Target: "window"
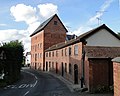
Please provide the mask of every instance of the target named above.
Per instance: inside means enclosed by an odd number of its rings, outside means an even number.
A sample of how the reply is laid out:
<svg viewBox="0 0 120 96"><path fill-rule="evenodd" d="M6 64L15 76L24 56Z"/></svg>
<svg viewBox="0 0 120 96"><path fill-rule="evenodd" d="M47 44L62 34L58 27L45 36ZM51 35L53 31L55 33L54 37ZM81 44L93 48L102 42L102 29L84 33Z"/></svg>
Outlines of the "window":
<svg viewBox="0 0 120 96"><path fill-rule="evenodd" d="M48 57L48 53L46 53L46 57Z"/></svg>
<svg viewBox="0 0 120 96"><path fill-rule="evenodd" d="M56 51L56 57L58 57L58 51Z"/></svg>
<svg viewBox="0 0 120 96"><path fill-rule="evenodd" d="M78 55L78 45L75 45L74 48L74 54L77 55Z"/></svg>
<svg viewBox="0 0 120 96"><path fill-rule="evenodd" d="M39 43L38 45L38 50L39 48Z"/></svg>
<svg viewBox="0 0 120 96"><path fill-rule="evenodd" d="M39 59L40 55L39 52L37 56L38 56Z"/></svg>
<svg viewBox="0 0 120 96"><path fill-rule="evenodd" d="M54 70L54 62L52 62L52 67Z"/></svg>
<svg viewBox="0 0 120 96"><path fill-rule="evenodd" d="M54 21L54 25L57 25L57 21Z"/></svg>
<svg viewBox="0 0 120 96"><path fill-rule="evenodd" d="M49 66L51 69L51 62L49 62Z"/></svg>
<svg viewBox="0 0 120 96"><path fill-rule="evenodd" d="M65 48L65 56L67 56L67 48Z"/></svg>
<svg viewBox="0 0 120 96"><path fill-rule="evenodd" d="M37 45L35 45L35 52L37 49Z"/></svg>
<svg viewBox="0 0 120 96"><path fill-rule="evenodd" d="M42 58L42 53L40 53L40 58Z"/></svg>
<svg viewBox="0 0 120 96"><path fill-rule="evenodd" d="M69 57L71 54L71 47L69 47Z"/></svg>
<svg viewBox="0 0 120 96"><path fill-rule="evenodd" d="M41 42L39 47L42 48L42 44Z"/></svg>
<svg viewBox="0 0 120 96"><path fill-rule="evenodd" d="M65 63L65 71L67 74L67 63Z"/></svg>
<svg viewBox="0 0 120 96"><path fill-rule="evenodd" d="M62 51L62 57L63 55L63 49Z"/></svg>
<svg viewBox="0 0 120 96"><path fill-rule="evenodd" d="M69 64L69 74L72 74L72 66L73 65Z"/></svg>
<svg viewBox="0 0 120 96"><path fill-rule="evenodd" d="M51 52L49 52L49 57L51 57Z"/></svg>
<svg viewBox="0 0 120 96"><path fill-rule="evenodd" d="M52 56L54 57L54 52L52 52Z"/></svg>

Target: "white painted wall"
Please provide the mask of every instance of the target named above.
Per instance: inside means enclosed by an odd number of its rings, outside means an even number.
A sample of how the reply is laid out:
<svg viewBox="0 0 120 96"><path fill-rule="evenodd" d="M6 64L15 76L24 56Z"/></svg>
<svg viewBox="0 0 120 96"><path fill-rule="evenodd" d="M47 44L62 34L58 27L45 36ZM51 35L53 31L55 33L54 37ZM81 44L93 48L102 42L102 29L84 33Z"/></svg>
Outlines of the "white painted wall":
<svg viewBox="0 0 120 96"><path fill-rule="evenodd" d="M31 55L27 55L26 58L26 63L24 64L30 64L31 62Z"/></svg>
<svg viewBox="0 0 120 96"><path fill-rule="evenodd" d="M97 32L88 38L86 39L87 43L87 45L92 46L107 46L116 47L120 47L120 40L118 39L105 29L101 29L101 30L98 31L100 32Z"/></svg>

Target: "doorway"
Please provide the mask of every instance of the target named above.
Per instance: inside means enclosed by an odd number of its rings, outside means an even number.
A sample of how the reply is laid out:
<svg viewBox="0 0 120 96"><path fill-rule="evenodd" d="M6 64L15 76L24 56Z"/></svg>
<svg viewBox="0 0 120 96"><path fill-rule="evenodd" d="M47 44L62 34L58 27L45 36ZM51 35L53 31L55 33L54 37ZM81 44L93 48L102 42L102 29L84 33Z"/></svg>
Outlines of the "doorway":
<svg viewBox="0 0 120 96"><path fill-rule="evenodd" d="M76 63L74 66L74 84L78 84L78 65Z"/></svg>
<svg viewBox="0 0 120 96"><path fill-rule="evenodd" d="M62 71L62 76L64 76L64 68L63 61L61 65Z"/></svg>
<svg viewBox="0 0 120 96"><path fill-rule="evenodd" d="M48 71L48 62L46 62L46 71Z"/></svg>

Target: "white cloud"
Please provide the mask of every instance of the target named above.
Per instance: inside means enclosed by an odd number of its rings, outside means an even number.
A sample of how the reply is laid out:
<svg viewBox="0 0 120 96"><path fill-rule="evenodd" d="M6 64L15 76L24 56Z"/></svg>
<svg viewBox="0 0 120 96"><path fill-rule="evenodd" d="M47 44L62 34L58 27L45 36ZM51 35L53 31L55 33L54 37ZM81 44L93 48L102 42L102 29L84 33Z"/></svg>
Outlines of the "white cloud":
<svg viewBox="0 0 120 96"><path fill-rule="evenodd" d="M15 19L15 21L19 22L20 21L24 21L28 24L30 24L37 21L38 19L36 15L36 8L33 7L29 5L29 6L22 4L18 4L15 6L13 6L10 8L11 14Z"/></svg>
<svg viewBox="0 0 120 96"><path fill-rule="evenodd" d="M91 27L83 25L84 26L81 26L71 34L76 34L78 36L84 33L84 32L88 32L86 31L93 29Z"/></svg>
<svg viewBox="0 0 120 96"><path fill-rule="evenodd" d="M0 26L7 26L7 24L0 24Z"/></svg>
<svg viewBox="0 0 120 96"><path fill-rule="evenodd" d="M55 5L51 3L46 3L48 4L42 4L38 5L39 11L40 11L40 15L45 18L47 18L56 13L58 13L58 9L57 5Z"/></svg>
<svg viewBox="0 0 120 96"><path fill-rule="evenodd" d="M52 15L59 12L58 11L57 5L55 5L51 3L46 3L48 4L41 4L35 7L33 7L29 5L22 4L18 4L14 6L13 5L10 9L11 15L11 17L12 15L16 22L19 22L24 21L28 26L25 30L11 29L4 30L0 30L0 41L4 42L8 42L14 40L18 40L22 41L24 45L25 51L30 51L30 37L29 37L35 30L40 24L42 21L48 18ZM5 26L5 24L0 24L0 26Z"/></svg>
<svg viewBox="0 0 120 96"><path fill-rule="evenodd" d="M24 44L30 45L30 39L28 31L24 30L8 29L6 30L0 30L0 41L5 42L7 42L15 40L23 41L23 43L25 46L24 45L25 49L26 50L30 50L30 48ZM7 35L6 36L6 34L7 34Z"/></svg>

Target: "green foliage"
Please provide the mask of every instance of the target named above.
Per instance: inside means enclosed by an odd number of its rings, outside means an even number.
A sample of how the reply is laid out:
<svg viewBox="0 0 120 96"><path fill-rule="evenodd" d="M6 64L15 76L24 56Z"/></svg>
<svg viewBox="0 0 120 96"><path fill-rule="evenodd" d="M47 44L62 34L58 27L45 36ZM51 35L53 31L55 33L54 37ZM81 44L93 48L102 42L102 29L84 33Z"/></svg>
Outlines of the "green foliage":
<svg viewBox="0 0 120 96"><path fill-rule="evenodd" d="M7 84L4 80L0 80L0 87L5 87Z"/></svg>
<svg viewBox="0 0 120 96"><path fill-rule="evenodd" d="M92 89L91 93L104 93L113 92L113 86L102 86L98 85L96 88Z"/></svg>
<svg viewBox="0 0 120 96"><path fill-rule="evenodd" d="M4 78L7 83L11 83L19 79L20 77L20 73L21 67L23 60L23 53L24 49L22 43L23 42L16 41L12 41L8 43L6 43L1 47L5 50L6 58L4 61L4 66L5 64L4 68L5 78Z"/></svg>

